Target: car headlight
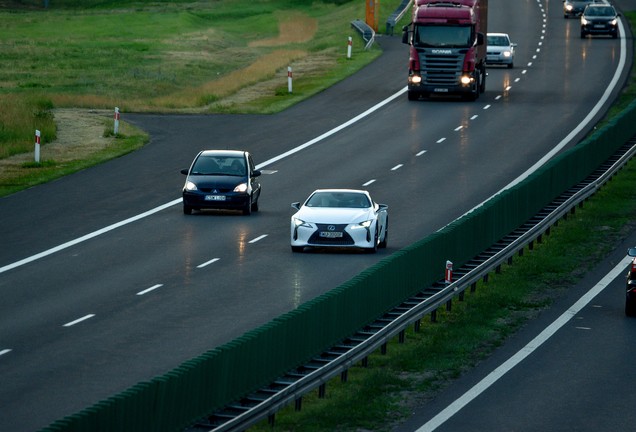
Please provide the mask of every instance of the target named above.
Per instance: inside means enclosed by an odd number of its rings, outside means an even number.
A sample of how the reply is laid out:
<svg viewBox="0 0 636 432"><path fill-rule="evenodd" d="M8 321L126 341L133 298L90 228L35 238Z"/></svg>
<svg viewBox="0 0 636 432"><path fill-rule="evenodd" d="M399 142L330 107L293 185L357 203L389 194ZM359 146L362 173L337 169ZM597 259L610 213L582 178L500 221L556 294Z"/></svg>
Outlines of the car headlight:
<svg viewBox="0 0 636 432"><path fill-rule="evenodd" d="M185 189L189 191L196 191L197 189L197 188L196 184L190 181L187 181L185 185Z"/></svg>
<svg viewBox="0 0 636 432"><path fill-rule="evenodd" d="M233 192L239 192L243 193L247 191L247 183L241 183L234 188Z"/></svg>
<svg viewBox="0 0 636 432"><path fill-rule="evenodd" d="M511 56L511 52L507 50L502 52L503 56L507 58Z"/></svg>
<svg viewBox="0 0 636 432"><path fill-rule="evenodd" d="M588 21L583 17L581 17L581 24L583 25L587 25L588 23Z"/></svg>
<svg viewBox="0 0 636 432"><path fill-rule="evenodd" d="M565 6L566 10L568 11L572 11L573 7L573 6L569 4Z"/></svg>
<svg viewBox="0 0 636 432"><path fill-rule="evenodd" d="M353 229L359 229L364 228L368 229L371 225L373 221L372 220L368 220L357 224L352 224L350 228Z"/></svg>
<svg viewBox="0 0 636 432"><path fill-rule="evenodd" d="M610 23L610 25L614 26L617 25L617 19L613 19Z"/></svg>
<svg viewBox="0 0 636 432"><path fill-rule="evenodd" d="M311 228L311 224L308 223L301 219L294 217L293 216L292 221L295 227L297 227L301 226Z"/></svg>

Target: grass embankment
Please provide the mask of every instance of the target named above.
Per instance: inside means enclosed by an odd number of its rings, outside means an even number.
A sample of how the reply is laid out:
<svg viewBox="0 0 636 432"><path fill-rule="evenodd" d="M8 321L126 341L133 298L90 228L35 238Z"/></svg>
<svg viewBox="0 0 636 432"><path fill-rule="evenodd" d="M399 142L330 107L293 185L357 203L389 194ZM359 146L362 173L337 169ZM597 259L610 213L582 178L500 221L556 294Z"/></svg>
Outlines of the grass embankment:
<svg viewBox="0 0 636 432"><path fill-rule="evenodd" d="M363 41L350 25L352 20L364 16L364 2L339 0L247 0L146 2L85 0L56 0L43 10L41 0L20 1L20 9L0 9L0 58L4 59L0 73L0 160L18 154L33 154L35 129L42 130L42 162L24 161L7 169L0 165L0 197L133 150L144 144L148 138L144 133L131 127L110 139L112 145L106 153L103 148L84 152L78 147L72 160L52 159L45 147L58 139L55 117L56 110L62 108L80 108L79 116L89 110L101 110L105 124L93 133L97 136L112 135L112 111L119 106L124 122L126 112L228 113L275 113L326 88L363 67L381 53L377 46L365 51ZM381 23L400 4L398 0L383 1ZM287 92L287 66L293 67L293 92ZM352 57L347 59L347 38L353 37Z"/></svg>

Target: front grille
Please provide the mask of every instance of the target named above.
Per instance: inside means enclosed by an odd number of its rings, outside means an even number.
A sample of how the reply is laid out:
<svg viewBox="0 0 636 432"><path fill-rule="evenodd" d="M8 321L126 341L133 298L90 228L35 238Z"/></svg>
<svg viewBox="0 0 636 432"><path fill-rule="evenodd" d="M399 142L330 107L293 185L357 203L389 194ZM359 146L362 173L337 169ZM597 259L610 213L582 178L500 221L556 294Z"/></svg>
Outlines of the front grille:
<svg viewBox="0 0 636 432"><path fill-rule="evenodd" d="M347 224L316 224L318 230L311 235L308 241L309 244L318 245L346 246L353 245L354 241L351 237L345 230ZM342 237L332 238L320 236L320 232L342 232ZM329 229L329 227L333 227L333 229Z"/></svg>
<svg viewBox="0 0 636 432"><path fill-rule="evenodd" d="M231 192L231 189L227 188L222 188L202 187L198 187L199 191L206 193L222 194L226 193Z"/></svg>
<svg viewBox="0 0 636 432"><path fill-rule="evenodd" d="M420 52L419 57L423 83L431 85L456 85L459 81L463 66L463 61L464 53L460 52L449 54L434 54L427 52Z"/></svg>

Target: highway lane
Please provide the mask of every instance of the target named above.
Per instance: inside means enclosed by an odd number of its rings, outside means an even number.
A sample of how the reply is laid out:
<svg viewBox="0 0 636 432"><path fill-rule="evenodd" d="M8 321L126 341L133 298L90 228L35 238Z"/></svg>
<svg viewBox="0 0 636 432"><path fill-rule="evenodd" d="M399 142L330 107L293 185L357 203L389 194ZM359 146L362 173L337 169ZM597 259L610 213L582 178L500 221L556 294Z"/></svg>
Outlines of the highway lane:
<svg viewBox="0 0 636 432"><path fill-rule="evenodd" d="M618 62L617 44L577 46L586 50L586 63L578 56L563 64L565 46L557 35L553 50L549 19L545 28L539 4L529 1L520 15L492 14L491 27L499 22L518 30L520 66L512 70L490 70L487 92L476 103L437 101L409 103L404 95L375 113L307 149L265 167L262 211L248 218L234 215L183 215L177 205L24 266L0 273L0 290L3 300L0 312L0 350L12 349L0 357L0 403L12 416L0 416L0 430L34 429L138 382L161 373L202 352L227 341L349 279L379 259L446 224L513 180L563 139L601 97ZM249 149L260 163L312 139L403 88L405 48L396 37L382 40L387 52L362 73L277 116L128 116L151 133L152 143L134 154L0 201L2 247L0 265L6 265L175 199L184 179L179 173L200 148L227 145ZM388 249L376 255L332 253L290 254L288 240L289 202L301 200L314 188L334 186L361 187L365 184L379 202L390 204L391 232ZM567 76L567 69L602 70L599 86L588 86L585 75ZM559 95L546 107L545 94ZM50 389L70 387L74 390L58 394ZM496 10L509 11L503 1Z"/></svg>

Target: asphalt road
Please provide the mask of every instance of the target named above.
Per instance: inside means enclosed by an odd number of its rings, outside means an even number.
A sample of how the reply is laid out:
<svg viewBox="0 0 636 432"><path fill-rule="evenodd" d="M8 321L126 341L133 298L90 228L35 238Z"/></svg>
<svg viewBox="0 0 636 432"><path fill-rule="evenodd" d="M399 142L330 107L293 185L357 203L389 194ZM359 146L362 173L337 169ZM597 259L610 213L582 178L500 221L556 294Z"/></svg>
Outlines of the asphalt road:
<svg viewBox="0 0 636 432"><path fill-rule="evenodd" d="M486 92L475 102L441 100L412 103L403 94L339 131L314 142L317 137L354 118L404 89L407 53L398 36L379 38L386 53L363 71L295 107L277 115L160 116L123 114L123 119L138 124L150 133L152 142L136 153L0 200L0 361L0 431L31 431L172 368L205 351L226 342L335 287L386 256L444 226L526 172L545 155L574 144L599 120L617 89L605 95L620 61L620 41L608 39L579 40L574 21L563 22L556 4L542 10L539 3L491 0L490 31L507 31L519 45L515 70L490 68ZM375 255L348 253L291 254L289 243L290 202L301 200L318 187L366 187L377 201L390 205L391 233L388 248ZM183 215L178 201L184 177L179 173L201 148L249 149L264 170L261 211L248 217L227 213ZM280 159L272 158L309 143L307 147Z"/></svg>

